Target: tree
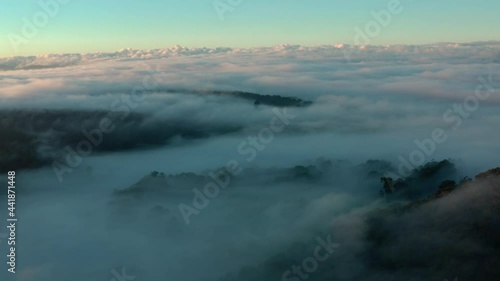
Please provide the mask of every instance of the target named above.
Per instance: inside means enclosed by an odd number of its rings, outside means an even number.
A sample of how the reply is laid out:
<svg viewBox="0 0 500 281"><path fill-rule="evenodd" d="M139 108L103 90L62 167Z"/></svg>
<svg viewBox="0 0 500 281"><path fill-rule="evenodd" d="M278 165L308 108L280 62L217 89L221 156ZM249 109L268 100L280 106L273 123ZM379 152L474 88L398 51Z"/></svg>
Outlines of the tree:
<svg viewBox="0 0 500 281"><path fill-rule="evenodd" d="M393 193L393 183L394 183L392 178L388 177L382 177L381 179L381 183L383 183L383 193L386 195Z"/></svg>

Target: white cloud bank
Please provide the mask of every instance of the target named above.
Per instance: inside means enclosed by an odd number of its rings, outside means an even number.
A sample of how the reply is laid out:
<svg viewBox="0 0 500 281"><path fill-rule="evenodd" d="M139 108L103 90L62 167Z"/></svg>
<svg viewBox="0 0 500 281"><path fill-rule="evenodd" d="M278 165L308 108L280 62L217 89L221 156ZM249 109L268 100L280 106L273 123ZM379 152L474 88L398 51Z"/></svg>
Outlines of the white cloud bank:
<svg viewBox="0 0 500 281"><path fill-rule="evenodd" d="M108 203L113 189L127 187L153 170L171 173L211 170L234 158L244 164L247 155L238 155L237 146L266 126L273 115L271 107L228 95L215 95L212 91L244 91L267 95L293 96L313 102L310 106L289 108L298 117L260 153L252 165L292 167L318 157L364 161L370 158L383 158L394 162L399 154L407 155L416 148L413 140L429 138L436 127L444 127L449 137L447 143L436 147L436 153L425 159L462 158L467 165L466 173L498 166L499 137L500 104L499 41L467 44L441 44L418 46L336 46L304 47L287 45L253 49L190 49L178 47L148 51L124 50L114 53L52 55L33 57L0 58L0 140L19 144L17 130L32 137L19 151L23 162L37 153L50 153L61 148L59 142L79 141L85 137L79 131L96 123L111 107L114 101L128 95L149 76L156 79L155 93L149 92L113 134L106 135L102 150L111 147L115 153L96 153L86 158L78 171L67 175L63 184L58 183L51 166L24 172L18 181L24 202L20 210L25 226L19 256L23 261L18 280L111 280L111 269L129 266L138 279L151 280L174 276L181 280L199 280L199 276L215 278L245 265L258 263L275 253L273 245L294 228L278 227L278 223L289 224L288 220L277 220L278 215L293 219L299 225L315 222L328 226L324 211L337 215L336 207L354 208L365 188L375 197L378 189L359 184L359 177L334 168L331 181L318 186L304 183L276 185L274 168L251 178L266 184L249 182L249 190L234 188L217 200L181 238L158 235L164 225L142 219L148 228L131 224L128 213L122 214L129 227L114 229L115 217L110 216ZM466 118L454 113L452 123L443 119L443 114L474 95L483 77L488 85L480 90L491 92ZM172 139L178 140L158 149L129 151L125 148L141 148L143 143L161 145ZM183 144L182 135L202 135L210 136ZM325 193L305 201L301 197L315 195L312 186ZM285 216L289 210L299 210L298 218ZM335 175L350 177L352 184L347 185ZM240 201L223 200L236 194ZM221 211L234 217L228 221ZM34 142L38 150L30 154ZM77 251L79 259L70 258ZM461 126L452 130L459 120ZM268 193L254 192L261 189ZM344 191L353 195L343 196Z"/></svg>

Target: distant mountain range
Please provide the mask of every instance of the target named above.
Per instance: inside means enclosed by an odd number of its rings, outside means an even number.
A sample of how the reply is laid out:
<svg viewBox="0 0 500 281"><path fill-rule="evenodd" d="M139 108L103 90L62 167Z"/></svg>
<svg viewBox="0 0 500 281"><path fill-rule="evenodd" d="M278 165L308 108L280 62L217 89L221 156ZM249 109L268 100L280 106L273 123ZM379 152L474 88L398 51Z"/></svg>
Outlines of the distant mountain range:
<svg viewBox="0 0 500 281"><path fill-rule="evenodd" d="M338 59L345 61L347 55L355 57L369 55L373 58L379 57L384 60L390 59L385 55L397 53L397 59L401 60L405 56L422 59L421 53L429 55L436 53L435 60L445 61L451 57L455 58L470 59L475 57L479 61L483 62L486 60L497 61L500 53L500 41L487 41L483 42L461 43L440 43L421 45L358 45L342 44L315 46L305 46L289 44L283 44L270 47L244 48L231 48L227 47L209 48L190 48L177 45L169 48L141 50L128 48L113 52L105 52L78 54L49 54L30 56L0 57L0 71L15 70L24 70L63 67L93 63L109 60L147 60L182 56L221 55L286 55L316 54L331 58Z"/></svg>

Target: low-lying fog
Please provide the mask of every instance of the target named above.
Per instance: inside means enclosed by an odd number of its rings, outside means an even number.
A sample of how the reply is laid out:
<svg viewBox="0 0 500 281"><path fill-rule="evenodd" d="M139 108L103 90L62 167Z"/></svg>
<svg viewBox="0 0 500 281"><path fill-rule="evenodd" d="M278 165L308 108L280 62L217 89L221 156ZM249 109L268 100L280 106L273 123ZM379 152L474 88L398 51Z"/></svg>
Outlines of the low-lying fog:
<svg viewBox="0 0 500 281"><path fill-rule="evenodd" d="M376 47L356 51L349 62L343 54L349 46L308 48L289 46L251 50L228 50L214 54L192 53L161 55L158 51L146 59L128 51L99 58L63 56L13 59L0 62L0 100L0 170L16 170L18 232L16 281L91 280L307 280L443 280L463 276L459 280L487 280L499 263L489 237L456 236L455 227L468 234L467 223L489 221L489 235L498 234L498 204L483 214L476 207L499 195L490 183L463 180L498 166L500 106L498 62L493 61L500 51L500 44L481 43L456 45ZM371 221L371 214L398 202L402 205L434 195L445 179L466 187L400 217ZM313 254L319 238L339 244L331 256L307 277L286 271ZM384 194L381 177L405 180L406 189L396 195ZM383 229L394 244L383 244L373 229ZM471 213L455 209L456 204L470 207ZM124 269L129 277L116 277ZM455 58L468 53L468 60ZM34 71L30 65L43 65ZM413 253L419 257L402 258ZM484 259L486 266L475 263ZM459 246L449 244L454 238ZM419 229L421 236L411 234Z"/></svg>

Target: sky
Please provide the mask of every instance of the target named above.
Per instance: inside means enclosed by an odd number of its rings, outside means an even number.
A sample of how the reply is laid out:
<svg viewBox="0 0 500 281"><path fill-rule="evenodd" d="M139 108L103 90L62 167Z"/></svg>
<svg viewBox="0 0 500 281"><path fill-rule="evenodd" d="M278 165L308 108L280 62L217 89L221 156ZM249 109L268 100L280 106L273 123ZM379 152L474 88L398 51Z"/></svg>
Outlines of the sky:
<svg viewBox="0 0 500 281"><path fill-rule="evenodd" d="M29 1L1 0L0 18L0 57L58 53L79 53L116 51L123 48L146 49L164 48L179 45L190 47L242 47L271 46L285 43L309 46L342 43L351 44L362 43L356 29L364 30L374 18L372 12L387 11L389 3L396 0L350 1L338 0L273 0L232 0L155 0L141 1L119 0L53 0ZM500 24L500 2L496 0L484 0L480 2L469 0L445 0L441 1L425 0L401 0L399 4L402 10L391 14L391 19L370 38L368 44L422 44L438 42L462 42L500 40L500 33L497 28ZM42 3L48 5L56 3L57 8L44 10ZM35 30L30 30L29 24L34 24ZM221 9L218 13L215 5Z"/></svg>

